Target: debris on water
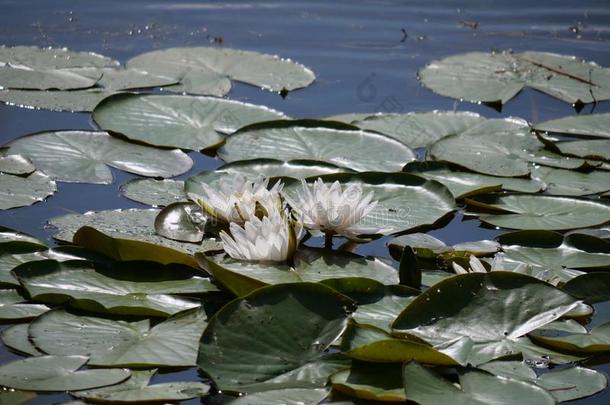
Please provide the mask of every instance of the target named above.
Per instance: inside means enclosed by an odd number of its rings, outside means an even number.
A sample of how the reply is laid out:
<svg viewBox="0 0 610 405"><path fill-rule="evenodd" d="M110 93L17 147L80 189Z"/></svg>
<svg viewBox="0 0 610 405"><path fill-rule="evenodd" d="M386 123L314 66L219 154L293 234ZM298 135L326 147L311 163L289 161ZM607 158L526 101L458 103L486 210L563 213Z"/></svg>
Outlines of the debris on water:
<svg viewBox="0 0 610 405"><path fill-rule="evenodd" d="M475 30L479 27L479 23L478 21L466 20L460 20L459 22L462 27L470 28L474 30Z"/></svg>
<svg viewBox="0 0 610 405"><path fill-rule="evenodd" d="M406 28L401 28L402 37L400 43L405 42L408 37L408 34L406 30L404 29Z"/></svg>

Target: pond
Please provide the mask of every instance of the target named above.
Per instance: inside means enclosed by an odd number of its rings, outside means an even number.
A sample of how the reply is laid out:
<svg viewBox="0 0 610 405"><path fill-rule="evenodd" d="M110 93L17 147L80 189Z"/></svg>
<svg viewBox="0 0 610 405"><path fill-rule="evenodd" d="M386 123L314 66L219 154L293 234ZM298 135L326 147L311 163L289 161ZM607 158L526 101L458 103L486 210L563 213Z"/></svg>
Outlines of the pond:
<svg viewBox="0 0 610 405"><path fill-rule="evenodd" d="M279 55L302 64L315 72L315 83L283 95L234 81L227 97L233 100L266 106L294 118L321 118L350 113L397 113L441 111L472 112L489 119L518 117L533 124L568 116L610 113L610 101L586 104L577 114L574 105L526 87L500 109L443 96L424 87L418 78L418 71L433 61L468 52L534 51L576 56L610 68L610 6L598 1L542 1L535 4L529 1L484 2L418 1L309 1L221 2L109 1L93 3L58 1L5 0L0 2L0 44L10 46L66 47L73 51L96 52L124 63L135 56L158 49L195 46L224 47ZM115 209L146 208L150 206L125 198L120 186L140 176L111 167L112 184L57 182L57 192L45 201L28 206L0 211L0 225L30 234L53 246L56 229L46 223L52 218L68 214ZM90 113L59 112L0 104L0 144L5 144L23 135L58 130L93 130L104 117L93 119ZM466 216L474 210L460 199L458 210L445 221L423 231L450 246L464 242L490 240L509 231L491 219L484 224L476 218ZM195 162L189 171L173 178L185 180L205 170L212 170L225 163L217 157L191 151L187 155ZM355 253L389 259L396 268L401 254L392 258L387 246L392 237L385 237L356 247ZM151 379L153 383L177 381L203 381L193 366L160 372ZM66 394L41 393L26 404L62 403L74 399ZM610 402L609 391L602 391L590 397L573 401L580 404L601 404ZM23 357L4 347L0 347L0 365ZM444 160L455 159L453 145L446 156L441 149L434 152ZM374 141L370 153L389 166L393 156L375 155ZM460 165L466 167L473 144L467 144ZM325 243L322 237L307 240L306 245L320 247ZM215 403L209 397L182 402L186 404ZM367 154L352 147L343 158L348 161L352 156ZM414 146L414 152L421 161L425 156L425 148ZM597 364L590 367L608 373L610 365ZM604 323L602 303L594 322ZM597 226L594 213L592 223L574 228ZM413 206L406 215L415 215L419 207ZM115 123L116 118L111 115L105 128ZM440 207L444 201L439 197L432 201ZM480 205L499 203L481 200ZM519 156L509 155L509 159L518 160ZM427 189L421 194L437 192Z"/></svg>

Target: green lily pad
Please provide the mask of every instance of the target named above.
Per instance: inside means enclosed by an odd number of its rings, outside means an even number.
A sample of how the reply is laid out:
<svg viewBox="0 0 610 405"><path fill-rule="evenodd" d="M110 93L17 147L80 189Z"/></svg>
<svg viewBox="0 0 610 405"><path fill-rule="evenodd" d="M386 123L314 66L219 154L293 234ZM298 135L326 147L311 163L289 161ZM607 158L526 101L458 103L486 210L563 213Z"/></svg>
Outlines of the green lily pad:
<svg viewBox="0 0 610 405"><path fill-rule="evenodd" d="M603 241L593 236L576 234L564 236L556 232L540 230L542 231L516 231L501 235L498 240L502 245L505 262L510 263L525 263L531 266L548 269L573 269L602 270L610 267L610 248L598 243Z"/></svg>
<svg viewBox="0 0 610 405"><path fill-rule="evenodd" d="M36 171L25 177L7 174L0 174L0 210L27 206L41 201L54 194L57 189L56 183L47 175L39 171Z"/></svg>
<svg viewBox="0 0 610 405"><path fill-rule="evenodd" d="M387 136L372 132L359 130L355 127L344 124L313 120L272 121L243 128L229 137L218 152L220 158L227 162L257 158L278 159L287 161L297 159L316 160L358 171L399 171L407 162L415 160L415 155L406 145Z"/></svg>
<svg viewBox="0 0 610 405"><path fill-rule="evenodd" d="M93 68L76 68L54 69L35 70L19 68L15 68L8 66L0 66L0 88L6 89L37 90L47 90L51 89L58 90L84 89L94 86L102 76L101 70Z"/></svg>
<svg viewBox="0 0 610 405"><path fill-rule="evenodd" d="M19 175L26 175L31 173L35 171L36 169L32 163L26 158L20 155L11 154L4 156L0 155L0 173Z"/></svg>
<svg viewBox="0 0 610 405"><path fill-rule="evenodd" d="M292 405L315 404L321 403L328 395L329 391L323 388L287 388L260 392L241 396L229 403L232 405L250 405L255 404L278 405Z"/></svg>
<svg viewBox="0 0 610 405"><path fill-rule="evenodd" d="M184 181L168 179L159 180L155 179L134 179L122 185L120 189L122 195L131 200L155 207L163 207L179 201L185 201L187 198L184 189Z"/></svg>
<svg viewBox="0 0 610 405"><path fill-rule="evenodd" d="M594 394L606 388L607 384L607 379L604 374L591 369L577 366L556 371L546 372L538 377L535 371L522 362L512 361L494 361L481 366L480 368L495 375L524 381L533 383L545 389L555 397L558 402L568 401L586 397Z"/></svg>
<svg viewBox="0 0 610 405"><path fill-rule="evenodd" d="M556 404L554 397L544 389L525 381L503 377L498 377L481 371L473 370L464 372L459 375L460 384L459 388L434 372L414 362L405 365L403 369L404 386L407 398L419 404L426 405L443 405L450 403L457 405L486 405L490 404L507 405L517 405L522 404L524 398L536 404Z"/></svg>
<svg viewBox="0 0 610 405"><path fill-rule="evenodd" d="M354 303L348 298L323 285L310 283L297 283L264 287L243 298L237 299L224 306L211 320L202 337L199 352L198 363L203 372L210 376L218 388L224 391L241 392L253 392L281 388L323 387L330 375L349 366L349 361L338 355L330 355L323 353L342 333L346 325L348 310Z"/></svg>
<svg viewBox="0 0 610 405"><path fill-rule="evenodd" d="M444 137L462 132L486 120L478 114L471 112L433 111L431 112L391 113L366 114L362 116L341 116L331 117L327 119L343 120L362 129L374 131L382 133L398 140L412 148L426 147Z"/></svg>
<svg viewBox="0 0 610 405"><path fill-rule="evenodd" d="M13 106L29 108L39 108L57 111L86 112L91 112L100 101L114 93L93 87L93 88L81 90L61 91L16 90L0 90L0 101Z"/></svg>
<svg viewBox="0 0 610 405"><path fill-rule="evenodd" d="M205 239L201 244L178 242L157 235L154 227L155 219L160 211L151 209L131 209L127 210L114 210L94 212L90 212L83 214L70 214L50 219L49 224L59 229L58 233L53 237L58 240L71 243L79 230L79 236L77 243L90 249L108 255L116 260L150 260L165 264L172 263L180 263L198 267L191 255L200 251L222 249L221 243L211 239Z"/></svg>
<svg viewBox="0 0 610 405"><path fill-rule="evenodd" d="M0 225L0 244L10 243L17 242L21 243L22 242L39 246L42 250L47 248L46 243L28 234L6 227Z"/></svg>
<svg viewBox="0 0 610 405"><path fill-rule="evenodd" d="M495 226L512 229L539 230L564 230L588 227L603 224L610 221L610 203L600 200L593 200L554 196L536 195L505 195L486 199L478 198L474 201L468 201L469 204L480 202L485 206L498 210L504 213L479 215L479 219L484 222Z"/></svg>
<svg viewBox="0 0 610 405"><path fill-rule="evenodd" d="M420 177L406 173L392 173L365 172L361 173L340 173L332 175L319 176L327 184L338 180L344 187L349 184L357 184L361 186L364 194L373 192L373 199L378 201L377 206L359 223L368 227L376 227L382 229L382 234L390 234L432 225L455 209L455 201L450 192L438 182L424 179ZM284 193L293 193L302 186L299 182L287 183L284 189ZM312 181L316 179L308 179Z"/></svg>
<svg viewBox="0 0 610 405"><path fill-rule="evenodd" d="M500 243L489 240L484 240L460 243L450 247L440 240L430 235L422 233L414 233L412 234L404 235L394 238L388 242L390 253L396 260L400 260L403 251L406 246L410 247L418 257L425 259L434 259L439 256L447 258L457 257L481 256L492 255L500 250Z"/></svg>
<svg viewBox="0 0 610 405"><path fill-rule="evenodd" d="M68 303L74 307L95 312L135 315L167 316L202 305L198 300L181 297L169 294L201 294L217 290L206 278L195 276L184 268L180 273L174 268L156 265L151 262L142 264L126 263L104 264L76 260L63 262L47 260L23 264L12 272L34 300L46 303Z"/></svg>
<svg viewBox="0 0 610 405"><path fill-rule="evenodd" d="M330 381L334 390L350 395L350 396L370 401L397 402L406 402L406 397L402 382L402 365L374 364L372 363L354 362L350 369L340 371L330 377Z"/></svg>
<svg viewBox="0 0 610 405"><path fill-rule="evenodd" d="M49 312L33 321L29 328L29 336L35 346L46 353L56 355L86 355L90 357L88 364L94 366L139 368L146 367L188 367L196 365L199 340L206 326L206 315L203 309L196 309L181 313L152 327L149 320L130 322L87 316L78 316L60 309Z"/></svg>
<svg viewBox="0 0 610 405"><path fill-rule="evenodd" d="M137 56L127 62L127 68L140 68L154 74L164 75L181 78L179 85L165 88L170 91L209 95L222 96L228 93L231 88L231 80L239 81L273 91L292 90L308 86L315 78L313 72L304 66L290 60L282 59L278 56L226 48L197 47L171 48L149 52Z"/></svg>
<svg viewBox="0 0 610 405"><path fill-rule="evenodd" d="M530 343L524 335L561 317L579 306L580 302L566 293L535 278L515 273L498 271L489 273L471 273L452 277L432 286L412 301L397 318L392 326L396 336L413 335L422 339L435 346L439 346L460 338L470 338L473 343L472 351L468 357L468 362L477 365L501 357L519 355L531 356Z"/></svg>
<svg viewBox="0 0 610 405"><path fill-rule="evenodd" d="M532 178L546 184L545 192L554 195L579 196L601 193L610 190L610 177L608 172L596 170L586 173L560 169L555 169L548 167L538 166L532 169Z"/></svg>
<svg viewBox="0 0 610 405"><path fill-rule="evenodd" d="M35 400L37 396L35 392L14 390L4 390L0 391L0 400L3 405L27 405L31 400Z"/></svg>
<svg viewBox="0 0 610 405"><path fill-rule="evenodd" d="M15 361L0 366L0 385L16 389L34 391L56 391L79 390L105 386L116 384L130 377L130 370L122 369L95 369L78 370L88 362L88 357L82 356L38 356Z"/></svg>
<svg viewBox="0 0 610 405"><path fill-rule="evenodd" d="M30 341L28 332L29 324L17 324L3 330L0 334L0 337L5 346L22 353L32 356L37 356L44 355L44 353L38 350Z"/></svg>
<svg viewBox="0 0 610 405"><path fill-rule="evenodd" d="M64 131L44 132L19 138L10 143L10 152L21 154L29 158L37 168L43 171L56 180L71 182L83 182L105 184L111 183L113 179L109 166L137 174L150 177L171 177L184 173L190 169L193 163L189 156L179 150L161 150L141 145L134 144L109 136L106 132L96 131Z"/></svg>
<svg viewBox="0 0 610 405"><path fill-rule="evenodd" d="M159 75L150 73L141 69L120 69L106 68L102 70L103 75L97 84L97 86L101 87L108 91L113 91L137 89L157 87L168 86L178 83L181 79L176 76Z"/></svg>
<svg viewBox="0 0 610 405"><path fill-rule="evenodd" d="M113 403L113 404L153 402L170 402L186 400L204 396L208 393L210 386L199 382L178 382L164 383L149 385L150 380L157 370L149 370L147 371L132 371L129 379L120 384L108 387L84 391L74 391L70 394L82 399L99 403Z"/></svg>
<svg viewBox="0 0 610 405"><path fill-rule="evenodd" d="M413 289L403 286L391 285L393 286L381 286L377 290L366 294L365 298L358 299L358 307L351 317L359 324L373 326L389 333L391 332L391 324L407 305L419 294L418 290Z"/></svg>
<svg viewBox="0 0 610 405"><path fill-rule="evenodd" d="M26 298L22 297L17 290L9 289L4 290L0 290L0 320L15 320L30 319L47 312L50 308L45 305L39 304L28 303Z"/></svg>
<svg viewBox="0 0 610 405"><path fill-rule="evenodd" d="M474 195L491 193L490 192L502 190L523 192L528 193L536 193L545 189L545 184L538 179L529 179L491 176L483 174L469 172L450 170L447 165L440 162L411 162L404 167L403 171L418 175L427 179L435 180L446 186L457 200Z"/></svg>
<svg viewBox="0 0 610 405"><path fill-rule="evenodd" d="M552 331L540 331L530 334L531 339L537 342L554 349L584 354L610 351L610 322L608 322L597 326L587 333L565 334L557 334Z"/></svg>
<svg viewBox="0 0 610 405"><path fill-rule="evenodd" d="M610 300L610 273L598 272L592 273L584 274L569 281L563 285L562 289L568 293L590 304L602 302Z"/></svg>
<svg viewBox="0 0 610 405"><path fill-rule="evenodd" d="M472 342L463 339L443 348L437 348L420 339L414 337L406 338L393 338L390 334L371 326L357 324L352 322L344 333L341 345L341 352L356 360L379 363L402 363L406 361L416 360L421 363L452 366L466 363L464 361L472 346Z"/></svg>
<svg viewBox="0 0 610 405"><path fill-rule="evenodd" d="M294 259L294 267L283 264L248 262L229 259L219 260L201 255L197 255L200 266L232 292L238 296L243 296L263 286L288 283L307 282L334 283L334 281L350 279L365 279L369 281L389 285L398 284L399 280L398 273L392 266L374 257L364 257L349 252L331 251L301 247L296 253Z"/></svg>
<svg viewBox="0 0 610 405"><path fill-rule="evenodd" d="M77 52L68 50L65 48L44 48L25 46L18 46L12 47L0 46L0 65L7 64L14 66L20 66L35 69L55 69L81 67L115 67L119 66L119 62L107 57L91 52Z"/></svg>
<svg viewBox="0 0 610 405"><path fill-rule="evenodd" d="M474 102L481 102L501 105L505 103L527 86L572 104L595 102L610 99L610 87L608 83L610 76L610 70L593 63L585 62L575 57L541 52L533 52L513 53L509 52L493 53L472 52L452 56L431 63L419 72L419 76L424 86L442 95Z"/></svg>
<svg viewBox="0 0 610 405"><path fill-rule="evenodd" d="M122 134L130 139L155 146L172 147L195 150L201 150L218 146L224 141L224 134L231 133L246 125L261 121L274 120L285 118L284 114L266 107L237 101L209 97L137 94L120 94L105 99L94 109L93 118L102 129Z"/></svg>
<svg viewBox="0 0 610 405"><path fill-rule="evenodd" d="M554 143L562 154L590 159L610 161L610 139L604 139L602 140L592 140L570 141Z"/></svg>
<svg viewBox="0 0 610 405"><path fill-rule="evenodd" d="M571 116L547 121L534 125L534 129L540 131L544 131L567 134L574 136L586 136L606 138L610 138L610 113L603 113L601 114L592 114L580 116Z"/></svg>
<svg viewBox="0 0 610 405"><path fill-rule="evenodd" d="M583 159L565 157L544 149L545 145L534 136L526 121L514 118L488 120L460 134L446 137L432 145L429 152L434 159L453 163L479 173L496 176L510 177L525 176L529 175L533 163L542 164L548 166L571 169L579 168L588 165Z"/></svg>

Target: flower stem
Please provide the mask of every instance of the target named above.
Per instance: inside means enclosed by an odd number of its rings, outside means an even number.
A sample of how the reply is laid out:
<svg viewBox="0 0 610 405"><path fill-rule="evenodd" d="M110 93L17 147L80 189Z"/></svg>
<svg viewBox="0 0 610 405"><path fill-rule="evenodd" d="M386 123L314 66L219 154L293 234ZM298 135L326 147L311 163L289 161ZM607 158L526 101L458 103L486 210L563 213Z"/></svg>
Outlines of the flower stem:
<svg viewBox="0 0 610 405"><path fill-rule="evenodd" d="M325 235L325 248L328 249L332 249L333 242L332 240L333 234L330 232L326 232Z"/></svg>

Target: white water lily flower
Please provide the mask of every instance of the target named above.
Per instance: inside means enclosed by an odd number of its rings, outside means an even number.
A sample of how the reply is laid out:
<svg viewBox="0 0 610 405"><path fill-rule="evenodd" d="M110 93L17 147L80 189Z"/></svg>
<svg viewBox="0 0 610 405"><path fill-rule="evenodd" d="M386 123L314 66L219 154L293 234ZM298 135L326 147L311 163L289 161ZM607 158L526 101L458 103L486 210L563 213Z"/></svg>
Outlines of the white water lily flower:
<svg viewBox="0 0 610 405"><path fill-rule="evenodd" d="M296 218L301 222L304 227L311 230L320 230L328 235L339 234L349 238L364 234L374 234L379 232L381 228L370 226L365 226L358 223L376 207L378 201L373 201L373 192L364 195L362 188L359 184L351 184L343 191L340 183L336 181L330 185L325 184L319 177L311 187L302 179L302 189L298 190L296 197L284 196L286 200L294 210Z"/></svg>
<svg viewBox="0 0 610 405"><path fill-rule="evenodd" d="M489 271L508 271L528 275L539 279L554 285L558 285L561 281L550 269L543 270L538 270L527 264L521 263L512 269L504 268L503 262L504 258L503 254L499 253L494 256ZM480 260L475 256L471 254L469 261L469 266L468 270L453 261L452 266L456 274L479 273L487 273L488 271Z"/></svg>
<svg viewBox="0 0 610 405"><path fill-rule="evenodd" d="M288 210L282 211L275 209L260 219L255 216L241 226L235 223L230 224L230 235L224 231L220 232L220 236L225 251L232 259L251 261L267 261L282 262L292 258L297 247L302 228L298 224L294 227L290 222Z"/></svg>
<svg viewBox="0 0 610 405"><path fill-rule="evenodd" d="M206 213L216 219L225 223L233 222L242 224L256 217L261 217L273 210L277 210L281 205L280 192L283 186L279 181L268 191L269 179L262 176L258 176L255 180L251 180L242 175L222 177L215 188L203 182L201 185L204 191L204 195L188 195L193 199L203 208Z"/></svg>

